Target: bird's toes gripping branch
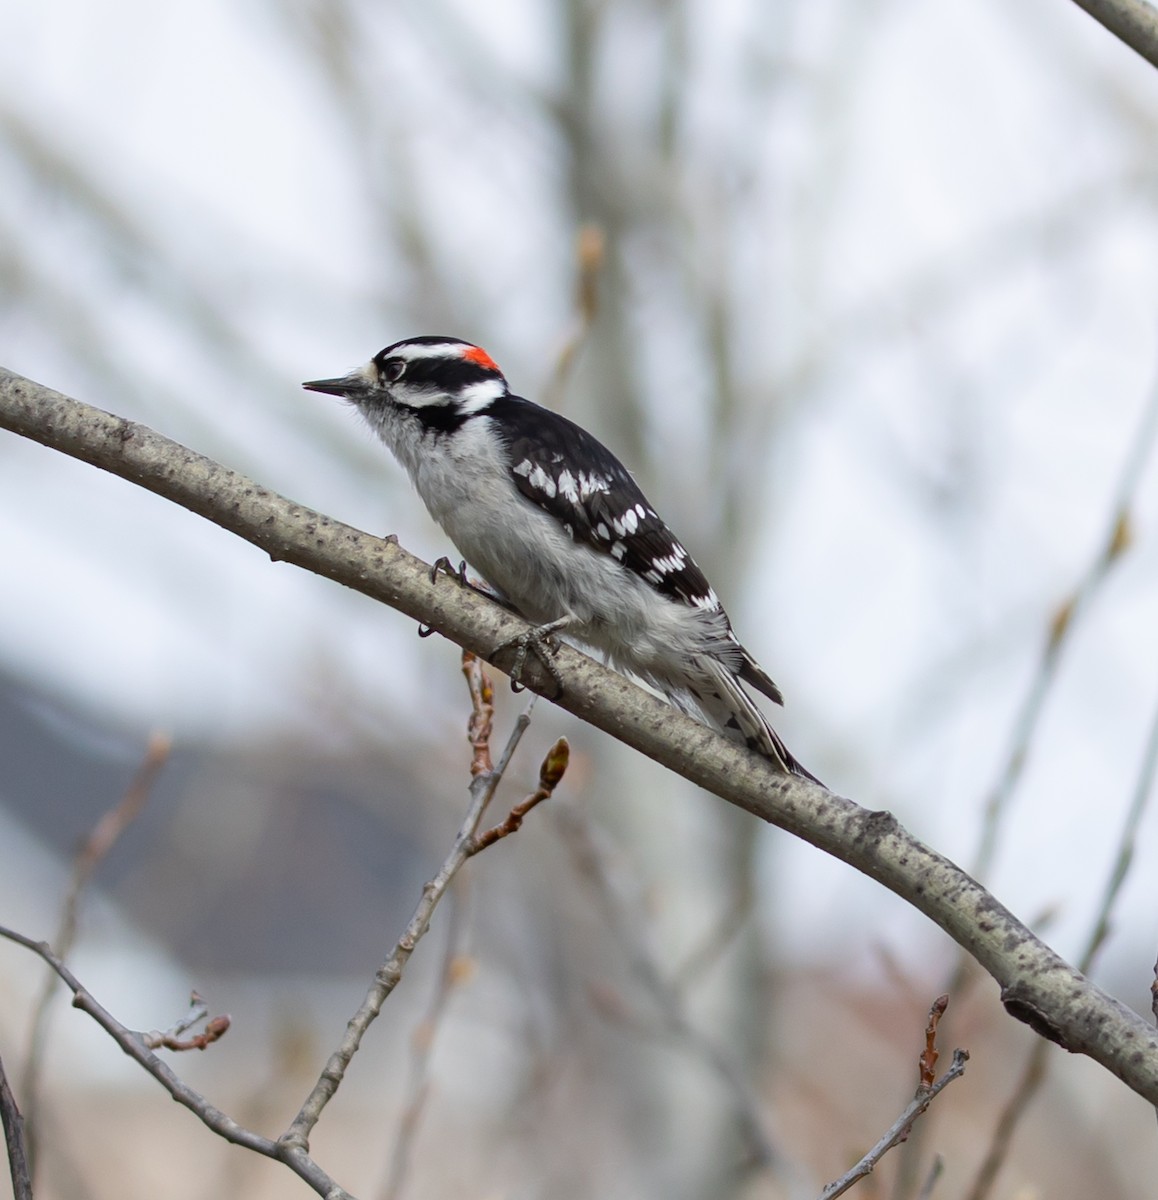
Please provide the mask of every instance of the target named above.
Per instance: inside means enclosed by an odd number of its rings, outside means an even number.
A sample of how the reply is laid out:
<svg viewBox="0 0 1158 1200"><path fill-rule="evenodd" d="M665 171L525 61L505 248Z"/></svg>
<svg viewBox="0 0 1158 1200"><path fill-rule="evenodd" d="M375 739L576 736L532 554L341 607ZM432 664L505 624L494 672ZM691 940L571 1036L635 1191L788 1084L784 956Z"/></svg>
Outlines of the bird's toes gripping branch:
<svg viewBox="0 0 1158 1200"><path fill-rule="evenodd" d="M563 694L563 679L552 658L558 651L558 640L552 635L568 626L573 618L565 616L554 621L534 627L525 633L517 635L498 644L492 653L492 658L502 650L512 646L516 648L516 655L509 674L512 691L522 691L521 677L529 653L533 653L539 660L555 685L557 695Z"/></svg>
<svg viewBox="0 0 1158 1200"><path fill-rule="evenodd" d="M436 583L439 575L444 574L456 580L460 586L467 587L471 586L466 573L466 561L461 561L456 569L449 558L442 555L430 568L430 584ZM432 626L420 623L418 627L418 636L423 639L430 636L436 631Z"/></svg>
<svg viewBox="0 0 1158 1200"><path fill-rule="evenodd" d="M441 574L454 580L462 587L467 588L508 609L514 611L504 597L481 580L473 580L468 577L466 561L460 561L456 568L448 557L440 556L431 567L429 574L431 584L435 584ZM419 637L426 638L435 632L434 627L421 623L418 628Z"/></svg>
<svg viewBox="0 0 1158 1200"><path fill-rule="evenodd" d="M447 556L441 556L433 564L430 571L431 584L435 583L439 574L444 574L456 580L463 587L469 586L465 561L461 561L456 569Z"/></svg>

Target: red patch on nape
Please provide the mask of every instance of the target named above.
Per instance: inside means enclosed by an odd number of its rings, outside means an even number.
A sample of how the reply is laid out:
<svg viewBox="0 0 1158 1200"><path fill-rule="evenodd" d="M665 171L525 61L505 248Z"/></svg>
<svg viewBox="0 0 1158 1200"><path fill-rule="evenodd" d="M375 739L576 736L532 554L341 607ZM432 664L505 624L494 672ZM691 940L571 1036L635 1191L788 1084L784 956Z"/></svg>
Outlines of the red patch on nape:
<svg viewBox="0 0 1158 1200"><path fill-rule="evenodd" d="M463 350L462 355L463 359L473 363L487 370L493 371L497 374L501 374L499 367L485 350L476 346L471 346Z"/></svg>

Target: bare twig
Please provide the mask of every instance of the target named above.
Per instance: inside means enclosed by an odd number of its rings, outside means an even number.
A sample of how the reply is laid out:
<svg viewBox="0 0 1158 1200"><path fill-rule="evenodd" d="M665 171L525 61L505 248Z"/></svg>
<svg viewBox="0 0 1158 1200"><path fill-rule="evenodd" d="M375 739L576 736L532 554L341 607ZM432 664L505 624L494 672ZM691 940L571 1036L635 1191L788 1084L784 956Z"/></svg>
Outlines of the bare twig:
<svg viewBox="0 0 1158 1200"><path fill-rule="evenodd" d="M691 1020L683 994L667 977L639 928L637 915L627 909L610 878L602 854L585 820L573 811L561 813L559 824L577 869L592 890L614 938L623 951L636 977L641 981L660 1013L668 1031L718 1078L731 1098L750 1167L769 1167L784 1161L765 1123L758 1099L743 1072L722 1047ZM602 1005L604 1012L614 1011L610 1005Z"/></svg>
<svg viewBox="0 0 1158 1200"><path fill-rule="evenodd" d="M382 1194L383 1200L394 1200L401 1192L409 1162L410 1151L424 1107L428 1090L426 1082L435 1033L441 1020L454 983L461 977L461 964L457 950L457 922L460 906L455 904L446 946L446 955L430 1010L414 1036L408 1100L404 1108L397 1136L390 1156L386 1182ZM565 739L559 739L548 753L541 766L538 790L512 808L504 820L482 834L473 834L465 852L471 857L518 830L530 810L550 798L565 772L569 757L569 746ZM490 680L478 668L478 660L472 657L469 669L464 654L464 664L475 705L468 736L476 750L471 775L483 773L475 770L480 760L490 761L489 739L493 710Z"/></svg>
<svg viewBox="0 0 1158 1200"><path fill-rule="evenodd" d="M450 909L444 958L429 1008L411 1037L411 1059L406 1101L388 1158L385 1181L380 1195L382 1200L396 1200L401 1194L409 1169L413 1146L430 1092L429 1077L431 1060L437 1034L454 988L464 976L460 946L462 938L463 912L462 891L466 877L460 874L455 878L448 901Z"/></svg>
<svg viewBox="0 0 1158 1200"><path fill-rule="evenodd" d="M482 669L480 660L472 654L463 653L462 667L472 702L472 710L468 725L468 737L473 753L470 769L472 779L482 776L489 776L493 771L493 766L490 741L493 732L494 706L493 686L489 677Z"/></svg>
<svg viewBox="0 0 1158 1200"><path fill-rule="evenodd" d="M1038 663L1012 724L1006 755L986 798L979 844L968 873L981 881L989 875L996 855L1004 822L1027 764L1035 734L1055 682L1064 649L1117 562L1131 546L1130 510L1158 437L1158 380L1153 382L1135 433L1129 442L1111 500L1105 532L1093 556L1069 596L1058 605L1049 620ZM908 1163L904 1163L893 1195L900 1200L910 1195L915 1187L915 1165L924 1131L920 1126L907 1150ZM973 981L968 953L960 953L945 987L948 992L960 1000ZM1014 1130L1002 1127L1001 1136L1008 1139ZM1033 1072L1033 1064L1027 1063L1026 1072Z"/></svg>
<svg viewBox="0 0 1158 1200"><path fill-rule="evenodd" d="M528 725L535 697L518 718L495 770L474 773L470 787L471 801L452 848L436 875L425 885L421 899L404 932L385 963L376 971L375 980L358 1010L350 1020L344 1036L294 1120L279 1140L283 1145L308 1150L310 1135L322 1112L336 1092L368 1028L378 1016L385 1001L396 988L417 945L427 931L433 912L460 868L473 855L476 829ZM486 707L493 690L478 658L464 651L463 661L472 699L472 714L469 727L476 765L489 757L489 747L484 750L481 731L487 723Z"/></svg>
<svg viewBox="0 0 1158 1200"><path fill-rule="evenodd" d="M97 821L75 857L69 888L64 900L54 944L56 952L62 960L68 959L76 939L81 897L98 866L105 859L129 825L139 816L171 751L171 738L156 731L150 738L143 760L121 799ZM41 1111L40 1100L43 1065L47 1044L52 1000L59 983L57 975L49 970L39 998L34 1007L28 1050L22 1081L26 1120L29 1161L35 1177Z"/></svg>
<svg viewBox="0 0 1158 1200"><path fill-rule="evenodd" d="M557 357L553 374L543 390L543 403L548 407L562 407L561 402L577 356L595 320L598 309L598 283L606 255L606 237L602 228L594 224L585 224L580 228L576 241L577 274L575 304L576 310L575 323Z"/></svg>
<svg viewBox="0 0 1158 1200"><path fill-rule="evenodd" d="M150 1049L164 1049L181 1052L193 1049L202 1051L225 1035L232 1023L228 1014L210 1018L208 1007L202 997L195 990L191 994L189 1011L166 1031L156 1031L143 1035L144 1044ZM206 1022L203 1032L188 1038L182 1036L202 1021Z"/></svg>
<svg viewBox="0 0 1158 1200"><path fill-rule="evenodd" d="M670 972L671 984L679 990L704 979L718 962L743 928L752 910L755 897L750 875L745 873L736 884L733 895L724 913Z"/></svg>
<svg viewBox="0 0 1158 1200"><path fill-rule="evenodd" d="M949 1002L949 994L942 994L931 1006L926 1031L926 1042L925 1047L919 1059L919 1089L931 1089L936 1077L936 1066L939 1056L936 1046L936 1035L940 1021L947 1009Z"/></svg>
<svg viewBox="0 0 1158 1200"><path fill-rule="evenodd" d="M907 1138L914 1124L941 1091L964 1072L969 1056L967 1051L955 1049L950 1067L936 1082L926 1084L930 1044L947 1000L943 995L932 1007L926 1037L926 1049L920 1060L921 1081L913 1099L893 1124L873 1147L848 1171L823 1189L819 1200L834 1200L870 1174L888 1151ZM926 1186L930 1191L936 1175L932 1173ZM933 1062L937 1054L933 1050Z"/></svg>
<svg viewBox="0 0 1158 1200"><path fill-rule="evenodd" d="M1134 857L1138 829L1153 791L1155 773L1158 768L1158 705L1156 705L1134 787L1133 796L1121 832L1102 898L1078 965L1083 974L1090 972L1110 932L1112 914ZM968 1196L968 1200L986 1200L1007 1157L1014 1136L1047 1075L1049 1062L1049 1044L1038 1039L1032 1047L1013 1092L996 1121L990 1143Z"/></svg>
<svg viewBox="0 0 1158 1200"><path fill-rule="evenodd" d="M568 765L570 752L569 745L565 738L559 738L541 763L538 788L523 801L513 807L505 819L488 830L474 837L470 849L471 855L476 854L498 841L518 831L528 813L535 807L552 796Z"/></svg>
<svg viewBox="0 0 1158 1200"><path fill-rule="evenodd" d="M73 1004L93 1017L128 1054L160 1082L174 1099L191 1110L212 1130L229 1141L286 1164L326 1200L353 1200L308 1154L308 1137L327 1103L337 1089L362 1036L399 980L415 947L428 928L433 910L461 866L478 850L473 841L478 824L525 731L535 697L520 716L495 769L475 773L471 785L471 805L450 854L436 877L424 887L423 897L389 960L377 972L374 986L348 1027L345 1038L287 1132L275 1141L244 1128L187 1085L153 1052L156 1045L180 1050L206 1047L228 1029L228 1017L210 1019L203 1033L187 1039L180 1036L206 1015L201 998L193 994L192 1011L167 1033L146 1035L128 1030L93 999L57 954L46 944L0 926L0 935L37 953L73 993ZM489 760L489 706L494 690L479 661L467 652L463 659L472 699L470 734L473 750L472 765Z"/></svg>
<svg viewBox="0 0 1158 1200"><path fill-rule="evenodd" d="M227 1014L209 1019L203 1032L186 1039L180 1039L169 1036L163 1036L156 1040L148 1039L146 1044L151 1048L166 1049L171 1051L204 1050L224 1036L231 1026L231 1019Z"/></svg>
<svg viewBox="0 0 1158 1200"><path fill-rule="evenodd" d="M526 663L523 682L571 712L720 797L801 838L854 867L925 913L996 979L1008 1012L1075 1053L1087 1054L1152 1103L1158 1103L1158 1030L1079 974L967 873L916 839L888 812L873 812L804 779L786 777L769 764L564 644L553 659L567 686L557 696L554 680L533 661ZM202 515L272 555L336 581L411 616L502 667L511 665L516 651L502 648L528 629L526 622L470 589L439 587L431 583L430 566L391 542L378 539L276 495L259 484L140 425L87 406L0 368L0 426L110 471Z"/></svg>
<svg viewBox="0 0 1158 1200"><path fill-rule="evenodd" d="M1029 759L1032 743L1057 676L1063 652L1084 614L1089 610L1115 563L1128 551L1131 543L1130 510L1158 436L1158 380L1151 387L1136 432L1128 444L1110 504L1105 534L1070 595L1058 605L1048 624L1039 659L1012 725L1006 756L989 791L984 808L982 831L969 874L983 881L991 871L1006 816ZM901 1200L915 1189L914 1171L924 1133L920 1127L906 1153L894 1195ZM945 988L958 999L966 993L972 981L968 953L960 953ZM1008 1141L1014 1130L1002 1124L998 1135ZM1033 1063L1026 1063L1026 1074L1036 1074ZM1015 1095L1025 1094L1019 1083Z"/></svg>
<svg viewBox="0 0 1158 1200"><path fill-rule="evenodd" d="M280 1144L240 1125L179 1078L173 1070L146 1045L142 1034L130 1030L100 1005L47 943L37 941L12 929L0 926L0 937L22 946L36 954L53 969L73 995L73 1005L93 1018L125 1053L161 1084L174 1100L194 1113L207 1127L227 1141L283 1163L326 1200L356 1200L353 1196L342 1188L299 1146Z"/></svg>
<svg viewBox="0 0 1158 1200"><path fill-rule="evenodd" d="M30 1167L25 1136L24 1120L12 1092L1 1059L0 1062L0 1121L2 1121L14 1200L32 1200L33 1193Z"/></svg>
<svg viewBox="0 0 1158 1200"><path fill-rule="evenodd" d="M167 734L154 732L150 737L144 759L120 802L102 816L91 831L76 858L72 887L65 904L65 920L56 948L58 953L65 957L66 930L69 942L75 933L78 896L96 868L107 856L126 829L141 813L161 770L169 759L173 742Z"/></svg>
<svg viewBox="0 0 1158 1200"><path fill-rule="evenodd" d="M176 1040L202 1021L207 1020L209 1016L209 1007L202 996L195 990L191 992L188 1008L184 1014L163 1031L153 1031L145 1036L146 1043L151 1048L156 1048L162 1045L167 1039Z"/></svg>
<svg viewBox="0 0 1158 1200"><path fill-rule="evenodd" d="M435 1035L446 1009L453 985L458 977L457 964L462 918L461 895L464 877L458 874L452 882L450 909L444 960L429 1010L412 1037L411 1064L407 1098L388 1160L386 1179L382 1192L383 1200L391 1200L400 1195L409 1166L412 1147L429 1092L428 1076ZM490 742L493 731L494 699L492 682L475 656L464 653L462 665L472 703L467 735L472 748L471 779L493 772Z"/></svg>
<svg viewBox="0 0 1158 1200"><path fill-rule="evenodd" d="M1030 747L1054 679L1063 650L1079 620L1098 593L1112 568L1131 546L1130 510L1158 435L1158 383L1154 383L1137 428L1129 443L1112 500L1106 532L1098 550L1070 595L1058 606L1050 621L1036 671L1016 716L1007 756L987 799L982 835L970 873L981 880L989 874L997 847L1002 822L1028 759Z"/></svg>
<svg viewBox="0 0 1158 1200"><path fill-rule="evenodd" d="M1077 965L1084 975L1091 971L1100 952L1111 931L1112 914L1133 862L1136 849L1137 833L1154 789L1155 774L1158 769L1158 703L1152 716L1145 747L1135 782L1132 799L1124 821L1102 899L1084 950Z"/></svg>

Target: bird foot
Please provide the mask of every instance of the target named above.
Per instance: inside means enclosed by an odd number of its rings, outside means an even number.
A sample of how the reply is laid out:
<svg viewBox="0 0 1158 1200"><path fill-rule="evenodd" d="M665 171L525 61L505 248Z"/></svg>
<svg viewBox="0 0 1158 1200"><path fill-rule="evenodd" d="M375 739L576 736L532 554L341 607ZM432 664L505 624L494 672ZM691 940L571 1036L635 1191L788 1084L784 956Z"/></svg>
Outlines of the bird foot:
<svg viewBox="0 0 1158 1200"><path fill-rule="evenodd" d="M492 656L505 648L516 646L516 655L509 674L512 690L516 692L524 690L520 680L529 653L533 653L539 660L555 684L557 696L563 692L563 679L552 658L558 651L558 641L553 635L571 623L571 618L566 616L554 621L537 626L526 632L506 640L495 647Z"/></svg>
<svg viewBox="0 0 1158 1200"><path fill-rule="evenodd" d="M430 567L430 580L433 585L441 574L455 580L462 587L467 588L513 611L512 607L503 597L482 580L472 580L468 577L466 563L461 560L456 568L448 557L442 556ZM420 624L418 630L419 637L429 637L435 630L428 625Z"/></svg>
<svg viewBox="0 0 1158 1200"><path fill-rule="evenodd" d="M431 567L430 575L431 583L435 583L439 574L444 574L456 580L462 586L469 586L466 571L466 561L461 561L456 569L447 556L440 556Z"/></svg>

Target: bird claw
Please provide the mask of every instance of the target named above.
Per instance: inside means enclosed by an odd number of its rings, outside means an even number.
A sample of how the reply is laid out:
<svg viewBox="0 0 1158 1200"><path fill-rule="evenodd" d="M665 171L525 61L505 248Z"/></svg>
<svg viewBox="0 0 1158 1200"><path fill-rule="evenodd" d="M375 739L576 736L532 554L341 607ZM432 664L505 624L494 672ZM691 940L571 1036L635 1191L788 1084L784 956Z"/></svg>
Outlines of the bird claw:
<svg viewBox="0 0 1158 1200"><path fill-rule="evenodd" d="M454 579L463 587L470 587L475 590L467 578L465 561L461 561L456 569L449 558L443 555L435 561L430 570L430 580L433 585L440 574L444 574ZM431 636L435 631L433 627L421 623L418 628L418 637L425 638Z"/></svg>
<svg viewBox="0 0 1158 1200"><path fill-rule="evenodd" d="M456 569L447 556L440 556L431 567L430 576L431 584L435 583L439 574L444 574L457 580L460 586L468 586L465 561L461 561Z"/></svg>
<svg viewBox="0 0 1158 1200"><path fill-rule="evenodd" d="M510 646L517 647L515 659L509 672L512 691L517 693L525 690L521 677L529 653L533 652L555 685L557 696L563 692L563 679L552 658L558 652L559 644L553 635L571 622L568 616L552 622L537 626L524 633L508 639L496 646L491 657Z"/></svg>

